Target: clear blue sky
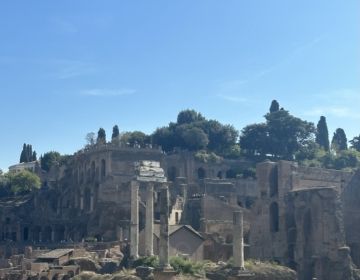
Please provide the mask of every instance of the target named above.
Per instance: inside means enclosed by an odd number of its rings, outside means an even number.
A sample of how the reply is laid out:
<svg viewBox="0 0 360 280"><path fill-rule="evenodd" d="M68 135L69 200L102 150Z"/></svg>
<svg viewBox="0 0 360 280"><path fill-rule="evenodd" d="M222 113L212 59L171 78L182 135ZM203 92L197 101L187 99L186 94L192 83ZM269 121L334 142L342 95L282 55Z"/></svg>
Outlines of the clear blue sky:
<svg viewBox="0 0 360 280"><path fill-rule="evenodd" d="M23 142L30 143L39 154L52 150L70 154L85 145L85 134L104 126L109 137L113 124L118 124L121 131L140 130L149 133L175 119L180 110L190 108L200 111L207 117L232 124L239 130L248 124L262 121L272 99L277 99L282 106L296 116L316 123L321 115L326 115L331 136L336 127L343 127L349 139L360 133L360 0L304 0L300 1L278 0L216 0L160 0L94 1L86 0L38 1L12 0L0 2L0 85L1 107L0 168L4 169L18 161Z"/></svg>

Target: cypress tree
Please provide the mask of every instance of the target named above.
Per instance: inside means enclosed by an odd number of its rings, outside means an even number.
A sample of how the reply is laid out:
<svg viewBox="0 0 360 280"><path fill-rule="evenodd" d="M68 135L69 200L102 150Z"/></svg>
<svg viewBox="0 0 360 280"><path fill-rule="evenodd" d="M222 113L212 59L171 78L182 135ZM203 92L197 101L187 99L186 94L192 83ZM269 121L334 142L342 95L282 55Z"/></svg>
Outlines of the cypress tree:
<svg viewBox="0 0 360 280"><path fill-rule="evenodd" d="M114 140L118 138L119 136L119 129L117 125L116 124L113 128L112 136L112 140Z"/></svg>
<svg viewBox="0 0 360 280"><path fill-rule="evenodd" d="M20 163L26 162L26 145L24 142L23 147L20 157Z"/></svg>
<svg viewBox="0 0 360 280"><path fill-rule="evenodd" d="M32 161L36 161L37 159L37 155L36 151L33 151L32 160Z"/></svg>
<svg viewBox="0 0 360 280"><path fill-rule="evenodd" d="M280 106L278 102L276 101L278 100L273 100L271 103L270 110L269 108L270 113L276 112L279 111Z"/></svg>
<svg viewBox="0 0 360 280"><path fill-rule="evenodd" d="M326 121L326 118L323 116L321 116L319 121L317 125L316 139L316 143L326 151L329 151L330 146L329 143L329 138L328 129Z"/></svg>
<svg viewBox="0 0 360 280"><path fill-rule="evenodd" d="M98 132L97 141L97 143L100 143L105 144L106 142L106 133L104 129L102 128L100 128Z"/></svg>
<svg viewBox="0 0 360 280"><path fill-rule="evenodd" d="M334 150L337 151L341 151L346 150L348 149L347 142L346 134L342 128L337 128L333 136L332 141L331 143Z"/></svg>

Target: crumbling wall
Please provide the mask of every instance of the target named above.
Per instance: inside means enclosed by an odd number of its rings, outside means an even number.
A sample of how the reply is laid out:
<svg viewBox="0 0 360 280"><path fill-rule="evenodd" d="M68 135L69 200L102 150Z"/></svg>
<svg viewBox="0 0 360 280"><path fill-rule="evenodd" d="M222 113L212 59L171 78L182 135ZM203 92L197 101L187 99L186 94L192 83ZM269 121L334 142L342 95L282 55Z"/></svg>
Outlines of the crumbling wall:
<svg viewBox="0 0 360 280"><path fill-rule="evenodd" d="M306 280L315 278L328 280L353 279L353 267L349 248L345 246L345 236L340 195L336 188L324 187L312 187L314 188L294 191L290 194L294 205L294 212L296 235L295 256L294 260L297 264L297 267L299 280Z"/></svg>

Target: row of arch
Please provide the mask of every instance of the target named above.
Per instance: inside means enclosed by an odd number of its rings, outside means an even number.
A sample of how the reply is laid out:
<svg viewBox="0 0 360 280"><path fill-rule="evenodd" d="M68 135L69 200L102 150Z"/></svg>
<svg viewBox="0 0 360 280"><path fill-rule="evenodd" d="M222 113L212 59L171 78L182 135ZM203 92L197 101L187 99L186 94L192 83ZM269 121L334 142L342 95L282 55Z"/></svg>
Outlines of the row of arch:
<svg viewBox="0 0 360 280"><path fill-rule="evenodd" d="M237 172L233 169L229 169L225 172L220 170L219 172L218 170L216 177L219 179L225 179L223 178L231 179L236 178L237 174ZM176 167L172 166L167 169L167 176L168 180L174 182L175 180L179 175L177 170ZM199 167L196 171L197 179L204 179L207 177L207 173L205 169L203 167Z"/></svg>
<svg viewBox="0 0 360 280"><path fill-rule="evenodd" d="M100 162L100 168L95 166L96 165L95 161L92 161L89 169L85 164L84 170L79 169L77 172L76 176L79 184L89 183L92 182L96 181L96 178L100 179L98 180L103 180L106 176L106 162L103 158Z"/></svg>

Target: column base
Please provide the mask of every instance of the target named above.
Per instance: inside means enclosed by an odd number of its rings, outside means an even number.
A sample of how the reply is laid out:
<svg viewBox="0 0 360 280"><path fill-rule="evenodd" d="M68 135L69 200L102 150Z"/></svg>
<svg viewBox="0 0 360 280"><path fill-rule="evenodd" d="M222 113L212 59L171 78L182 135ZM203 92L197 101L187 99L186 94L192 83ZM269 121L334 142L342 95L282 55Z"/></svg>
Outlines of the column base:
<svg viewBox="0 0 360 280"><path fill-rule="evenodd" d="M173 280L175 279L175 275L177 274L174 269L170 266L166 267L164 267L156 269L153 272L154 276L154 280Z"/></svg>
<svg viewBox="0 0 360 280"><path fill-rule="evenodd" d="M249 271L244 269L245 268L233 268L229 275L228 280L241 280L250 279L255 275Z"/></svg>

